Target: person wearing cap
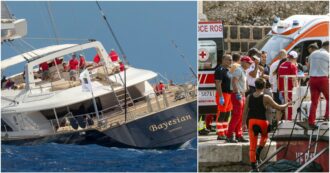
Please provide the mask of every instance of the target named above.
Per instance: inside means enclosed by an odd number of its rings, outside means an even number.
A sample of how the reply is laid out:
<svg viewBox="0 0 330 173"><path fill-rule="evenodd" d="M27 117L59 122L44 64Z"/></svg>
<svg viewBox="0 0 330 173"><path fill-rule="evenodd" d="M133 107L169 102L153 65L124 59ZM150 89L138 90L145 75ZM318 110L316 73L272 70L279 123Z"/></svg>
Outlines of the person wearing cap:
<svg viewBox="0 0 330 173"><path fill-rule="evenodd" d="M315 127L316 110L317 108L320 96L320 93L322 93L326 100L326 109L324 117L324 119L329 120L329 41L327 41L322 44L322 48L313 52L310 56L310 70L309 68L310 82L311 102L311 106L308 119L310 127L313 128Z"/></svg>
<svg viewBox="0 0 330 173"><path fill-rule="evenodd" d="M86 66L86 63L85 58L81 53L79 56L79 67L82 71Z"/></svg>
<svg viewBox="0 0 330 173"><path fill-rule="evenodd" d="M231 109L232 111L231 92L232 92L230 88L231 82L231 80L228 72L232 62L232 56L229 54L225 54L222 58L222 64L218 66L215 70L214 77L215 75L216 96L217 111L216 118L216 126L217 136L218 136L217 140L226 140L226 135L228 127L228 121L230 114Z"/></svg>
<svg viewBox="0 0 330 173"><path fill-rule="evenodd" d="M284 86L284 75L298 75L298 68L296 64L297 64L298 53L295 51L291 51L288 55L288 60L280 65L278 69L278 88L282 97L283 99L284 97ZM298 86L298 82L296 78L288 77L287 88L288 96L288 100L291 101L292 97L292 88ZM288 115L287 120L292 120L292 107L291 105L288 109Z"/></svg>
<svg viewBox="0 0 330 173"><path fill-rule="evenodd" d="M260 77L261 74L263 70L263 67L259 66L260 59L261 53L258 49L254 48L253 48L248 51L248 56L255 62L246 70L247 76L248 90L245 95L247 96L249 94L253 93L255 90L255 80Z"/></svg>
<svg viewBox="0 0 330 173"><path fill-rule="evenodd" d="M254 63L251 58L247 56L243 56L240 60L240 64L235 70L232 74L232 79L231 88L233 92L231 94L231 99L233 107L232 116L229 125L227 135L227 139L226 141L231 143L242 142L247 142L249 141L243 138L242 122L242 118L245 101L245 93L247 89L246 76L245 70L247 69ZM235 133L236 141L233 137L233 133Z"/></svg>
<svg viewBox="0 0 330 173"><path fill-rule="evenodd" d="M76 79L76 77L78 69L79 63L77 59L75 54L73 54L72 57L69 62L69 72L70 80L71 80L75 81Z"/></svg>

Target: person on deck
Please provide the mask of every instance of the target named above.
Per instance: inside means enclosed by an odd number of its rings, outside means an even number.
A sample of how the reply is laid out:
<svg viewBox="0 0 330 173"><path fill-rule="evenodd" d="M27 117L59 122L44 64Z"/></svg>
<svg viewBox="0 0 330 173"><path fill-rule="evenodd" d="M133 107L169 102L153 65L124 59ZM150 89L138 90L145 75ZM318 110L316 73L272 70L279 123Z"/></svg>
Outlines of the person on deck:
<svg viewBox="0 0 330 173"><path fill-rule="evenodd" d="M329 41L327 41L322 44L322 48L319 50L315 51L311 54L309 59L310 65L310 72L309 70L310 77L310 81L311 103L311 107L310 109L308 121L309 121L309 125L312 129L313 128L317 127L315 125L316 111L318 104L320 96L320 93L322 93L326 100L326 109L324 117L324 119L328 121L329 119L329 55Z"/></svg>
<svg viewBox="0 0 330 173"><path fill-rule="evenodd" d="M291 51L288 55L288 60L280 65L277 72L278 74L278 88L280 92L281 96L281 98L284 98L285 100L284 80L284 76L287 75L293 75L297 76L298 74L298 70L296 62L298 57L298 53L295 51ZM296 77L288 77L287 88L288 96L288 100L292 100L292 93L293 87L297 87L298 85L298 81ZM287 120L292 120L292 109L291 105L288 109L287 116ZM284 103L284 101L281 102Z"/></svg>
<svg viewBox="0 0 330 173"><path fill-rule="evenodd" d="M225 54L222 59L222 64L218 66L215 70L215 75L216 97L217 111L216 120L217 140L226 140L226 135L228 127L228 121L230 114L230 112L232 109L231 94L232 92L230 88L231 82L231 80L228 72L232 62L232 56L228 54Z"/></svg>
<svg viewBox="0 0 330 173"><path fill-rule="evenodd" d="M81 70L85 69L86 65L85 57L81 54L79 56L79 66L80 70Z"/></svg>
<svg viewBox="0 0 330 173"><path fill-rule="evenodd" d="M268 137L268 123L266 115L266 107L270 106L271 107L278 110L284 110L291 102L281 105L277 104L269 95L264 95L264 90L266 85L266 81L262 78L258 78L255 82L256 91L253 93L247 96L246 105L245 103L243 118L243 128L248 127L248 131L249 135L250 143L249 155L252 169L253 171L257 171L257 162L260 162L260 154L267 141ZM258 149L257 146L258 136L259 132L261 135L261 140L260 138Z"/></svg>
<svg viewBox="0 0 330 173"><path fill-rule="evenodd" d="M99 55L97 54L96 54L93 59L93 62L96 64L94 65L99 65L100 59Z"/></svg>
<svg viewBox="0 0 330 173"><path fill-rule="evenodd" d="M245 70L248 69L253 62L251 58L247 56L243 56L240 61L241 62L239 66L237 66L235 70L232 74L232 83L231 88L233 92L231 94L231 99L233 107L232 116L229 124L227 136L227 140L226 141L231 143L242 142L248 142L248 140L244 139L242 133L243 135L242 124L242 118L243 110L245 102L245 93L247 89L246 76ZM234 131L235 133L236 140L234 140L233 135Z"/></svg>
<svg viewBox="0 0 330 173"><path fill-rule="evenodd" d="M73 54L72 57L69 62L69 70L70 80L71 80L75 81L77 76L79 62L78 61L75 54Z"/></svg>
<svg viewBox="0 0 330 173"><path fill-rule="evenodd" d="M163 81L160 81L156 86L155 88L157 96L158 95L164 94L163 93L165 89L165 84L164 86Z"/></svg>
<svg viewBox="0 0 330 173"><path fill-rule="evenodd" d="M42 74L42 80L48 80L49 78L49 66L47 62L44 62L39 65L39 69L41 70Z"/></svg>
<svg viewBox="0 0 330 173"><path fill-rule="evenodd" d="M117 62L119 59L119 57L117 53L114 49L111 49L110 54L109 52L109 56L112 62Z"/></svg>

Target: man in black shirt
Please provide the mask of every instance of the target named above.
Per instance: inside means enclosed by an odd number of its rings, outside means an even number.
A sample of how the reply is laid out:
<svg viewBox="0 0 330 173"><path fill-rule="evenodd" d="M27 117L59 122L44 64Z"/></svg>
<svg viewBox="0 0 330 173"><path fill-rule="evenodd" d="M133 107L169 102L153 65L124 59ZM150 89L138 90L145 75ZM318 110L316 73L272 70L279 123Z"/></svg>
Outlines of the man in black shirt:
<svg viewBox="0 0 330 173"><path fill-rule="evenodd" d="M221 140L226 140L226 135L228 127L228 119L230 115L230 111L232 110L231 96L231 92L230 88L231 80L229 76L228 77L229 66L230 68L232 61L232 56L227 54L223 56L222 60L222 64L217 67L215 71L215 75L216 97L217 109L216 122L216 126L218 138L216 139Z"/></svg>

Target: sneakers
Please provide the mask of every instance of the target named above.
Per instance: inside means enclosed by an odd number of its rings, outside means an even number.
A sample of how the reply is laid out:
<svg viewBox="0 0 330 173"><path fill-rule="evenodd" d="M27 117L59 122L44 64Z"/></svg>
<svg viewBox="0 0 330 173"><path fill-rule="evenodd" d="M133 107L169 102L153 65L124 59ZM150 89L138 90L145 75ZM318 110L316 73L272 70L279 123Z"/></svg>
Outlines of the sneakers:
<svg viewBox="0 0 330 173"><path fill-rule="evenodd" d="M236 139L238 140L236 141L244 143L248 142L250 141L242 137L240 137Z"/></svg>
<svg viewBox="0 0 330 173"><path fill-rule="evenodd" d="M225 136L219 136L218 135L217 140L227 140L227 137Z"/></svg>
<svg viewBox="0 0 330 173"><path fill-rule="evenodd" d="M260 155L263 148L264 147L261 147L259 146L256 151L256 159L259 164L261 162Z"/></svg>
<svg viewBox="0 0 330 173"><path fill-rule="evenodd" d="M239 142L232 137L228 138L226 140L227 143L237 143Z"/></svg>
<svg viewBox="0 0 330 173"><path fill-rule="evenodd" d="M251 172L259 172L259 168L258 170L257 165L256 163L251 163L251 168L252 168Z"/></svg>

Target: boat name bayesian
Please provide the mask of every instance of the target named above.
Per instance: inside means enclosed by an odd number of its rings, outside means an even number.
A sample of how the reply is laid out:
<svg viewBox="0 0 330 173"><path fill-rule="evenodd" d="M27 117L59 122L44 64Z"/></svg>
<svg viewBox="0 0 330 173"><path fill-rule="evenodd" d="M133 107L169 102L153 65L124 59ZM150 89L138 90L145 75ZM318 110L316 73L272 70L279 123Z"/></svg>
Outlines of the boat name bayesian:
<svg viewBox="0 0 330 173"><path fill-rule="evenodd" d="M169 127L173 125L179 124L181 123L192 119L191 116L192 115L183 115L185 116L180 116L175 118L161 123L157 125L157 124L150 125L149 128L150 131L155 132L159 130L167 130L168 128Z"/></svg>

